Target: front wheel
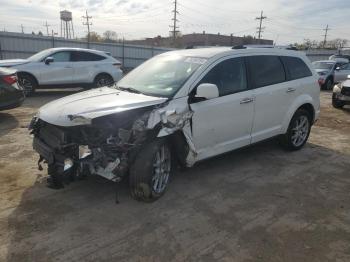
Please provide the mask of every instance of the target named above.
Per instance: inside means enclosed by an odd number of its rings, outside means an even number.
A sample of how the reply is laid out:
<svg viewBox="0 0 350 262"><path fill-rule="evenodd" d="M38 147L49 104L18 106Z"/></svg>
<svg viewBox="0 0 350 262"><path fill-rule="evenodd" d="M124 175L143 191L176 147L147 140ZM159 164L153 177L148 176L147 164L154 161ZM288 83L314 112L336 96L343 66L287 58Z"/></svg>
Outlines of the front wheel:
<svg viewBox="0 0 350 262"><path fill-rule="evenodd" d="M130 169L129 183L132 197L137 200L147 202L152 202L160 198L165 192L168 185L171 172L171 150L165 139L160 139L152 142L147 145L140 151L136 157L136 159Z"/></svg>
<svg viewBox="0 0 350 262"><path fill-rule="evenodd" d="M333 93L332 98L332 105L334 108L339 109L343 108L344 104L343 102L337 99L336 94Z"/></svg>
<svg viewBox="0 0 350 262"><path fill-rule="evenodd" d="M309 136L311 128L311 118L310 114L306 110L300 109L298 110L297 110L292 119L290 123L286 134L285 134L281 137L281 141L284 147L289 150L293 150L292 151L301 149L305 144Z"/></svg>

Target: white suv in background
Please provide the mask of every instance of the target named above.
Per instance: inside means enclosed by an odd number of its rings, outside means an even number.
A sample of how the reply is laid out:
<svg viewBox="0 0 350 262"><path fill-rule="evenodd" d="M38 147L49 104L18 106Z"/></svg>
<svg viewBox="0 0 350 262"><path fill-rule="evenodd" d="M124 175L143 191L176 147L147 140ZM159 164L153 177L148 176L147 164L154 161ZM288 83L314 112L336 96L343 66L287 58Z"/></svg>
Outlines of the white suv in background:
<svg viewBox="0 0 350 262"><path fill-rule="evenodd" d="M308 139L311 128L319 116L320 106L318 78L309 61L303 53L272 48L208 48L167 52L152 58L129 73L113 87L105 87L68 96L43 106L31 123L30 128L34 138L33 147L41 157L38 164L45 159L49 166L49 186L57 188L61 187L75 176L79 177L88 174L95 174L117 182L128 176L132 196L141 201L154 201L164 193L170 180L173 159L183 166L191 166L202 160L273 137L279 136L282 143L288 150L297 150L302 148Z"/></svg>
<svg viewBox="0 0 350 262"><path fill-rule="evenodd" d="M26 93L30 94L34 92L36 88L59 87L97 87L109 85L119 80L122 76L121 63L111 56L104 52L95 50L76 48L52 48L40 52L26 59L22 59L0 60L0 67L11 67L17 69L18 78Z"/></svg>

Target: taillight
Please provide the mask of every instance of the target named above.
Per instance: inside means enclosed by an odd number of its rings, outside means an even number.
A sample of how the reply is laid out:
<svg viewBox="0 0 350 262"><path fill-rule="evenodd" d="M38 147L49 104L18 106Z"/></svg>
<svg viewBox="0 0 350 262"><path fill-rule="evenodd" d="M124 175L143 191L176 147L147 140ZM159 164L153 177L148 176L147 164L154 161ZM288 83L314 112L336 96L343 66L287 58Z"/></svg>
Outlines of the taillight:
<svg viewBox="0 0 350 262"><path fill-rule="evenodd" d="M3 76L3 80L8 84L11 85L17 82L17 78L16 75L6 75L8 76Z"/></svg>
<svg viewBox="0 0 350 262"><path fill-rule="evenodd" d="M321 87L325 84L325 80L323 78L319 78L318 81L319 86Z"/></svg>

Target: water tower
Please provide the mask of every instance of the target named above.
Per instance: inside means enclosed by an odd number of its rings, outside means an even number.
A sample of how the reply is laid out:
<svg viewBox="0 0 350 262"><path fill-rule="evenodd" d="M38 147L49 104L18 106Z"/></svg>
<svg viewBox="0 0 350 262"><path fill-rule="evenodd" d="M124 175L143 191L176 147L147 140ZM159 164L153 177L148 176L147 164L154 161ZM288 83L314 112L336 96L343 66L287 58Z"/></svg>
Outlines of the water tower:
<svg viewBox="0 0 350 262"><path fill-rule="evenodd" d="M74 32L72 18L72 12L65 10L61 11L60 11L61 29L61 37L68 38L66 39L70 39L74 38Z"/></svg>

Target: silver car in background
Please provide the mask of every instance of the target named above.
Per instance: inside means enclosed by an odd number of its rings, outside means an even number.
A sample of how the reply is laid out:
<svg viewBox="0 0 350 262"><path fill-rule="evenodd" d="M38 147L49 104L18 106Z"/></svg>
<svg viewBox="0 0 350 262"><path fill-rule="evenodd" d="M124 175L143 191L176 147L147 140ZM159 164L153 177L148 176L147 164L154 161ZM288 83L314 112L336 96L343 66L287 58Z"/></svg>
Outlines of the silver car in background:
<svg viewBox="0 0 350 262"><path fill-rule="evenodd" d="M76 48L50 48L42 51L26 59L22 59L0 60L0 67L11 67L17 69L17 73L20 83L23 87L27 95L32 94L36 88L69 87L99 87L113 84L119 80L122 76L121 63L106 52L88 49Z"/></svg>

